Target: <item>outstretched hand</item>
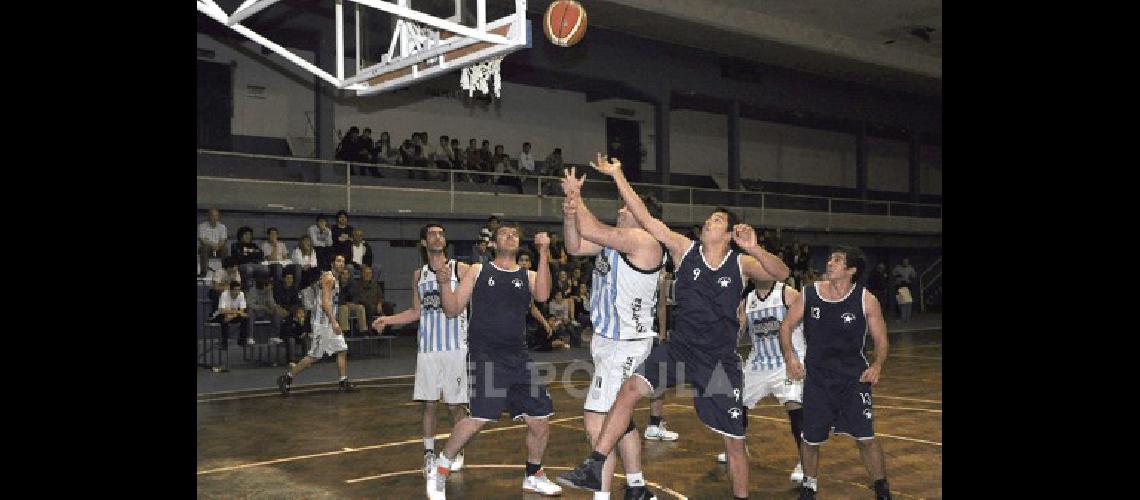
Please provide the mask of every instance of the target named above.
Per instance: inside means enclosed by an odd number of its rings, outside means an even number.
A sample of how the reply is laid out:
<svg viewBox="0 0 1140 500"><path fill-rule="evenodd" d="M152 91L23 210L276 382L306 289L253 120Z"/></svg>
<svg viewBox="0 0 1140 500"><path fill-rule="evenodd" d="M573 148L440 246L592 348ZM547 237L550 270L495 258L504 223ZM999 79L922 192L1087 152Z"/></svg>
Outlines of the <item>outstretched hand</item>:
<svg viewBox="0 0 1140 500"><path fill-rule="evenodd" d="M748 249L757 246L757 237L754 228L747 224L735 224L733 232L733 241L742 249Z"/></svg>
<svg viewBox="0 0 1140 500"><path fill-rule="evenodd" d="M576 168L572 166L570 168L564 170L564 176L561 182L564 194L568 197L576 196L580 195L581 187L585 183L586 173L580 179L576 177Z"/></svg>
<svg viewBox="0 0 1140 500"><path fill-rule="evenodd" d="M597 152L596 161L589 164L602 174L613 177L622 172L620 159L611 159Z"/></svg>

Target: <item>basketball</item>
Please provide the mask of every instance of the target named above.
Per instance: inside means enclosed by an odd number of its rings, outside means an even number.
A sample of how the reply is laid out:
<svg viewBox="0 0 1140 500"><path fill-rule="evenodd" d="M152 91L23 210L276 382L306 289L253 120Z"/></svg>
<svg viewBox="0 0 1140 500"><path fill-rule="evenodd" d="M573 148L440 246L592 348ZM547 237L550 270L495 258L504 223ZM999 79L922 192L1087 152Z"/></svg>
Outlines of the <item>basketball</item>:
<svg viewBox="0 0 1140 500"><path fill-rule="evenodd" d="M574 0L556 0L550 4L544 16L544 31L548 39L553 44L564 47L572 46L582 39L587 29L587 13L580 3Z"/></svg>

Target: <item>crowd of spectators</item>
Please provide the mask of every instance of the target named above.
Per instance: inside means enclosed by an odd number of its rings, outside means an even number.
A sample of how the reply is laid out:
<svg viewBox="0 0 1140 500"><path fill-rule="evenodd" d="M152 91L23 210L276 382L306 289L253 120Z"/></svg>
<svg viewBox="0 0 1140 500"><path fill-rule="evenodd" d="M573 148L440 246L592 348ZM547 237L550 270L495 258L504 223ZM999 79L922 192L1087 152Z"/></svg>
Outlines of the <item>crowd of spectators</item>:
<svg viewBox="0 0 1140 500"><path fill-rule="evenodd" d="M397 146L393 146L388 131L381 132L378 139L373 140L371 128L365 127L362 133L358 126L351 126L341 138L336 150L335 159L363 164L351 166L351 175L371 175L375 177L384 177L377 166L364 164L407 166L430 168L462 170L470 172L458 175L458 180L481 183L491 183L515 186L520 192L528 176L535 175L561 175L563 164L561 148L555 148L541 163L537 161L529 142L524 142L516 156L512 158L506 151L504 145L498 144L492 148L489 140L468 139L466 149L462 147L459 139L444 135L439 136L438 142L433 145L427 132L415 132ZM448 176L442 173L436 174L422 170L408 170L407 177L429 180L447 180Z"/></svg>

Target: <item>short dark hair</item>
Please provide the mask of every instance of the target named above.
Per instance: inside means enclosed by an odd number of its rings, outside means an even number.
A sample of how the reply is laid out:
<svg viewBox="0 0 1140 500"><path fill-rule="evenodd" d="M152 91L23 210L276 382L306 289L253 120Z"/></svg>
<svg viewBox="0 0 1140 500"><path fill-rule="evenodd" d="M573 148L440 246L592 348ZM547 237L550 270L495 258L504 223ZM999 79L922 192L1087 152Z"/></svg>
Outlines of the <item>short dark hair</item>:
<svg viewBox="0 0 1140 500"><path fill-rule="evenodd" d="M252 237L253 232L251 228L247 226L243 226L238 229L237 234L237 238L240 240L242 236L246 233L250 233Z"/></svg>
<svg viewBox="0 0 1140 500"><path fill-rule="evenodd" d="M843 245L832 248L831 253L842 253L845 257L845 263L847 268L855 268L856 270L852 278L853 283L859 282L866 268L867 264L866 256L862 250L857 247L851 246L841 246Z"/></svg>
<svg viewBox="0 0 1140 500"><path fill-rule="evenodd" d="M726 230L728 232L732 232L736 224L740 223L740 220L736 213L731 210L723 206L719 206L714 209L713 213L722 212L720 213L725 213L728 219L728 222Z"/></svg>
<svg viewBox="0 0 1140 500"><path fill-rule="evenodd" d="M270 227L266 229L266 235L268 236L270 233L275 232L280 233L279 229L276 227Z"/></svg>
<svg viewBox="0 0 1140 500"><path fill-rule="evenodd" d="M421 227L420 233L420 240L426 240L426 235L428 230L433 227L437 227L441 229L444 233L446 230L441 224L434 222L430 222Z"/></svg>
<svg viewBox="0 0 1140 500"><path fill-rule="evenodd" d="M338 217L338 218L342 215L348 216L347 212L345 210L341 210L336 213L336 217Z"/></svg>
<svg viewBox="0 0 1140 500"><path fill-rule="evenodd" d="M440 136L441 141L442 140L447 141L450 139L449 136L445 135Z"/></svg>
<svg viewBox="0 0 1140 500"><path fill-rule="evenodd" d="M647 210L652 217L660 220L662 215L662 206L653 196L649 195L640 196L640 197Z"/></svg>
<svg viewBox="0 0 1140 500"><path fill-rule="evenodd" d="M497 233L504 229L510 228L514 228L518 230L520 241L522 240L524 234L523 229L519 223L514 221L510 221L506 222L502 222L500 226L495 231L492 235L492 240L497 239Z"/></svg>
<svg viewBox="0 0 1140 500"><path fill-rule="evenodd" d="M370 133L372 131L371 128L367 127L366 126L363 130L364 133Z"/></svg>
<svg viewBox="0 0 1140 500"><path fill-rule="evenodd" d="M318 214L315 219L316 221L325 220L327 221L327 215L323 214Z"/></svg>
<svg viewBox="0 0 1140 500"><path fill-rule="evenodd" d="M524 148L525 146L529 146L532 144L529 142L524 142L523 144Z"/></svg>

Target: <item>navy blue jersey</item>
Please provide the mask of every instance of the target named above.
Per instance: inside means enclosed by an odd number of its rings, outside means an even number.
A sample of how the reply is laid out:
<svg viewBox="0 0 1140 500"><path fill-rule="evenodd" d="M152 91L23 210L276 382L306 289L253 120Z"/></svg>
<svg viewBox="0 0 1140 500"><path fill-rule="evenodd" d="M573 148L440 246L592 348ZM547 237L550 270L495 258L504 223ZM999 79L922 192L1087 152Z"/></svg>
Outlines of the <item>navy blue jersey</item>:
<svg viewBox="0 0 1140 500"><path fill-rule="evenodd" d="M739 325L737 310L744 286L738 252L730 249L714 271L705 261L700 242L694 242L681 259L675 275L675 288L674 293L677 303L676 328L668 341L686 345L696 352L700 352L721 359L737 357L736 348Z"/></svg>
<svg viewBox="0 0 1140 500"><path fill-rule="evenodd" d="M835 301L824 300L818 295L817 287L827 282L816 282L805 287L803 292L804 306L803 329L807 350L805 361L805 367L809 374L814 367L820 367L840 374L858 378L869 365L863 353L869 326L863 308L864 286L856 284L843 299Z"/></svg>
<svg viewBox="0 0 1140 500"><path fill-rule="evenodd" d="M468 347L470 351L494 353L526 354L526 318L529 313L532 299L527 270L522 268L512 272L502 271L489 261L480 271L470 299L470 319L468 329Z"/></svg>

